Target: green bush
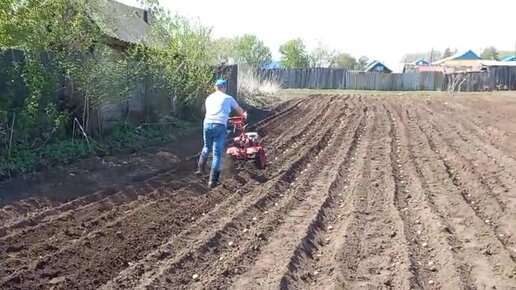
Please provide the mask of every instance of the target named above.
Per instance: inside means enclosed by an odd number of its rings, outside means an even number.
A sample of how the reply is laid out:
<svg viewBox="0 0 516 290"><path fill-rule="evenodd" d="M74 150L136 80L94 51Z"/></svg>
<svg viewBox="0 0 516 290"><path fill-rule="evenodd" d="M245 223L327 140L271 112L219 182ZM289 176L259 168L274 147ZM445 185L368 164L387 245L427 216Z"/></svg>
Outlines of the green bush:
<svg viewBox="0 0 516 290"><path fill-rule="evenodd" d="M52 144L45 146L42 151L41 158L40 162L46 165L65 164L75 160L81 158L89 157L95 154L95 150L85 141L81 140L82 141L62 141Z"/></svg>
<svg viewBox="0 0 516 290"><path fill-rule="evenodd" d="M125 123L119 123L115 125L108 131L104 140L105 149L110 152L114 152L127 150L132 151L138 150L151 143L154 141L166 141L172 138L171 134L164 131L151 128L147 128L135 127Z"/></svg>
<svg viewBox="0 0 516 290"><path fill-rule="evenodd" d="M21 173L30 171L34 169L38 163L38 159L35 153L28 149L20 149L11 153L9 157L5 153L4 156L0 156L0 175L3 176L9 175L11 173Z"/></svg>

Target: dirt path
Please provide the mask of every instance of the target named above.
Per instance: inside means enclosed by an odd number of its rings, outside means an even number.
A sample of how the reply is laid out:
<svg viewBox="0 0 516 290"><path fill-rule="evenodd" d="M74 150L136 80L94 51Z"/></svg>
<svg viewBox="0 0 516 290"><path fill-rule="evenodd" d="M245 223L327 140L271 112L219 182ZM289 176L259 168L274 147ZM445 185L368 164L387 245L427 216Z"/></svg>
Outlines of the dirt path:
<svg viewBox="0 0 516 290"><path fill-rule="evenodd" d="M0 209L0 289L364 289L516 289L516 156L512 146L516 140L513 124L504 128L503 118L516 112L516 101L506 97L493 100L478 96L470 103L460 96L449 99L439 96L426 98L353 95L314 95L284 103L269 116L254 126L262 135L270 163L266 171L258 171L250 167L233 175L225 175L221 186L209 192L204 181L191 175L195 160L178 161L169 169L124 186L81 196L66 202L50 202L35 197L12 203ZM492 114L482 112L482 101L485 105Z"/></svg>

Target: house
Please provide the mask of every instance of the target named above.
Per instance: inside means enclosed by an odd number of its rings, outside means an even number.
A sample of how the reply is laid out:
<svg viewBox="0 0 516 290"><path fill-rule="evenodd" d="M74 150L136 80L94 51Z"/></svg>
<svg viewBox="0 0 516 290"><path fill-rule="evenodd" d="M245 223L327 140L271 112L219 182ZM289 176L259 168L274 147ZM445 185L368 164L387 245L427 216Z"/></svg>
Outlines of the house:
<svg viewBox="0 0 516 290"><path fill-rule="evenodd" d="M105 43L112 48L118 51L124 51L132 45L145 43L150 46L151 16L148 10L140 8L126 5L113 0L92 0L87 8L87 12L95 24L105 36ZM156 44L155 40L152 44Z"/></svg>
<svg viewBox="0 0 516 290"><path fill-rule="evenodd" d="M378 61L374 60L368 64L365 70L365 72L376 72L387 73L391 73L392 71L392 70L385 66L385 65Z"/></svg>
<svg viewBox="0 0 516 290"><path fill-rule="evenodd" d="M282 68L282 65L280 61L271 60L271 61L266 62L261 65L261 69L267 69Z"/></svg>
<svg viewBox="0 0 516 290"><path fill-rule="evenodd" d="M516 61L516 55L512 55L514 56L509 56L505 58L502 60L503 62Z"/></svg>
<svg viewBox="0 0 516 290"><path fill-rule="evenodd" d="M471 50L467 50L465 51L460 51L449 57L441 59L432 63L432 65L436 65L441 66L445 73L461 72L474 71L479 71L482 66L481 61L482 61L481 57Z"/></svg>
<svg viewBox="0 0 516 290"><path fill-rule="evenodd" d="M457 61L474 61L479 60L482 58L479 56L471 50L466 50L468 51L464 51L458 52L453 55L446 58L441 59L434 62L431 64L440 64L452 62Z"/></svg>
<svg viewBox="0 0 516 290"><path fill-rule="evenodd" d="M411 63L412 64L416 66L429 65L429 62L424 59L425 58L421 58L419 59L418 59Z"/></svg>

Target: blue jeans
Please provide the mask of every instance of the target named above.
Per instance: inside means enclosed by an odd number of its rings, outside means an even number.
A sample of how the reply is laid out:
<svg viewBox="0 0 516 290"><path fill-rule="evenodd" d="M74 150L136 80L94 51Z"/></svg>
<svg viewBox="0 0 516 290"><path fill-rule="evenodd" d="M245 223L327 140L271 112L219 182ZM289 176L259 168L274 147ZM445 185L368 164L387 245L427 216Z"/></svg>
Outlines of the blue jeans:
<svg viewBox="0 0 516 290"><path fill-rule="evenodd" d="M213 160L211 165L211 169L216 171L220 171L222 159L224 152L226 139L227 137L226 126L222 124L216 123L206 123L203 127L203 133L204 145L201 154L200 159L207 159L210 152L213 148Z"/></svg>

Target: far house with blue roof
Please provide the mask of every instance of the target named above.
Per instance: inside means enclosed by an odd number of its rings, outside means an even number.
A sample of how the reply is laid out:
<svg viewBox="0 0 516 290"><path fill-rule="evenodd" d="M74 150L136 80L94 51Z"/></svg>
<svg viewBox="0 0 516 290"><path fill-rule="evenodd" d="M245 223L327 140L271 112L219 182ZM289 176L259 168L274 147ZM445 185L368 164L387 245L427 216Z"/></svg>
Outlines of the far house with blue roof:
<svg viewBox="0 0 516 290"><path fill-rule="evenodd" d="M371 72L388 73L392 73L392 70L380 62L375 60L368 64L365 70L365 72Z"/></svg>
<svg viewBox="0 0 516 290"><path fill-rule="evenodd" d="M512 55L514 56L509 56L503 59L502 61L506 62L511 61L516 61L516 55Z"/></svg>

